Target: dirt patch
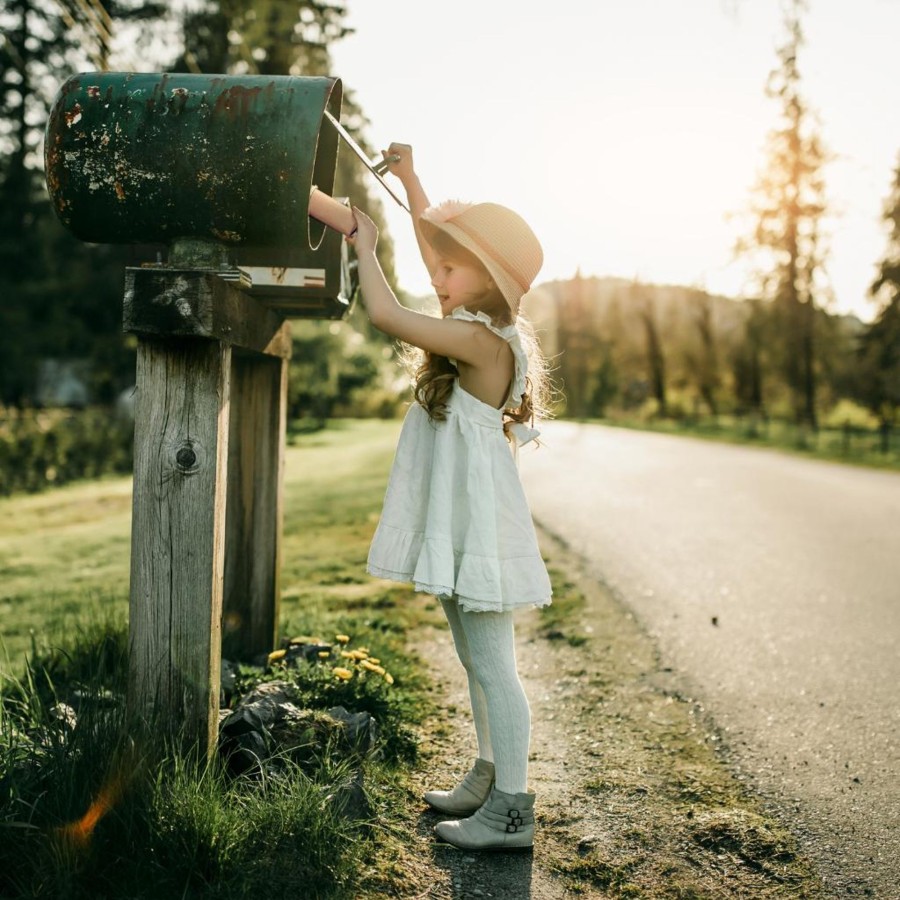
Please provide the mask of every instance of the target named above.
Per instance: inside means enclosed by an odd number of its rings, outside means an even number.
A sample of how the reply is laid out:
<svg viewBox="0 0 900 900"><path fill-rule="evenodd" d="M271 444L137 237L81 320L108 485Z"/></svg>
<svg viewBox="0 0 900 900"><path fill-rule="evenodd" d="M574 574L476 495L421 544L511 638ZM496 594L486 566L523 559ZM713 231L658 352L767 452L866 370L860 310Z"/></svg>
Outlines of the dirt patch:
<svg viewBox="0 0 900 900"><path fill-rule="evenodd" d="M517 612L517 660L533 714L529 785L536 793L536 825L534 854L470 853L435 843L432 826L443 817L425 805L420 794L429 788L449 788L461 778L476 756L476 744L464 672L456 657L448 627L425 625L415 636L414 649L429 663L445 712L421 730L422 765L410 784L422 810L411 822L418 846L416 888L403 896L438 898L550 898L565 897L716 898L821 897L821 884L791 836L765 815L758 800L728 767L722 737L700 704L684 694L674 673L662 665L652 640L603 585L586 575L580 560L549 535L540 534L558 601L546 609ZM418 594L416 601L429 609L434 599Z"/></svg>

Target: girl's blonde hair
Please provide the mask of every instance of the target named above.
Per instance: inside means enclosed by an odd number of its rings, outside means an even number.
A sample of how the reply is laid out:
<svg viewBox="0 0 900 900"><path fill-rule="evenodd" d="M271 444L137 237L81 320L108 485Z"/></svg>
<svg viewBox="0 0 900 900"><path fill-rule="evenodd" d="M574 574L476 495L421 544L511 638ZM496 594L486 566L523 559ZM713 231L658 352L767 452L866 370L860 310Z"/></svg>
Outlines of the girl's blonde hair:
<svg viewBox="0 0 900 900"><path fill-rule="evenodd" d="M522 346L528 358L528 370L525 389L519 405L513 408L507 407L503 409L504 432L509 440L510 436L507 426L513 423L533 423L535 418L541 419L550 418L551 387L548 364L542 352L531 322L521 312L515 320ZM414 396L433 421L445 421L448 401L458 372L447 357L425 351L412 345L401 343L401 360L414 380ZM504 296L495 286L466 307L473 312L485 311L497 327L513 324L512 312ZM478 258L443 232L434 235L432 246L443 257L475 268L491 276Z"/></svg>

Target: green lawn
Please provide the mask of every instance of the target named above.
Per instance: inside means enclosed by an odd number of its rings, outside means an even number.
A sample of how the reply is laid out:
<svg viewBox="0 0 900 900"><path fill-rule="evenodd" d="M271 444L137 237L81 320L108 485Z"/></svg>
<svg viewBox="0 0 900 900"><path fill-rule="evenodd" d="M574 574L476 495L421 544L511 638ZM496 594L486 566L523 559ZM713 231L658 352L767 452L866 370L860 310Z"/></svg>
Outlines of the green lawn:
<svg viewBox="0 0 900 900"><path fill-rule="evenodd" d="M24 653L30 650L33 635L38 647L45 647L85 618L127 617L131 528L132 478L125 476L76 483L39 494L0 498L0 676L20 669ZM282 565L282 621L288 630L325 612L336 613L337 599L352 595L363 601L385 588L365 574L365 552L378 515L400 423L395 421L360 420L336 423L326 431L300 436L286 449Z"/></svg>
<svg viewBox="0 0 900 900"><path fill-rule="evenodd" d="M367 576L364 558L377 520L400 423L364 420L335 423L324 432L296 437L286 451L280 636L311 634L335 645L332 657L310 669L242 667L238 685L246 689L271 678L294 681L305 705L322 711L334 705L372 712L379 725L381 755L364 759L364 792L370 815L346 820L333 796L344 796L353 777L352 759L329 745L303 766L287 761L285 771L259 782L228 776L218 755L205 769L182 757L174 744L141 751L137 760L124 720L79 717L79 727L60 740L50 706L72 686L121 696L127 634L131 509L131 477L111 477L0 501L0 773L0 896L174 898L244 898L265 890L311 897L379 896L390 893L408 869L410 815L404 772L418 759L414 727L435 712L425 664L408 645L408 632L424 621L440 621L441 610L407 588ZM337 634L350 635L349 649L367 647L393 681L338 658ZM85 816L109 795L113 805L84 833ZM330 671L336 665L353 666L354 678L343 682Z"/></svg>

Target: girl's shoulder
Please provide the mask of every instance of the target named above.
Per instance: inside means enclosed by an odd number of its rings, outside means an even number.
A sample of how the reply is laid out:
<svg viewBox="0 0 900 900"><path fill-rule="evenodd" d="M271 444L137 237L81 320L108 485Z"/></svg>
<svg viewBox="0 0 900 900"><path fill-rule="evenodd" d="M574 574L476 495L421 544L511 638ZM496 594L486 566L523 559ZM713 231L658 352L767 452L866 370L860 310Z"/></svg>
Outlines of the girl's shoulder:
<svg viewBox="0 0 900 900"><path fill-rule="evenodd" d="M483 311L471 312L463 306L459 306L451 311L450 317L465 321L476 321L483 324L494 333L508 341L518 337L518 330L515 324L511 324L507 326L498 326L494 324L490 316Z"/></svg>
<svg viewBox="0 0 900 900"><path fill-rule="evenodd" d="M512 386L507 401L507 405L518 406L526 389L529 364L529 355L515 323L505 326L498 326L494 324L490 316L483 311L471 312L464 307L460 306L451 311L450 317L468 321L476 321L482 323L491 331L507 341L513 353L515 365L515 372ZM456 361L451 360L455 366Z"/></svg>

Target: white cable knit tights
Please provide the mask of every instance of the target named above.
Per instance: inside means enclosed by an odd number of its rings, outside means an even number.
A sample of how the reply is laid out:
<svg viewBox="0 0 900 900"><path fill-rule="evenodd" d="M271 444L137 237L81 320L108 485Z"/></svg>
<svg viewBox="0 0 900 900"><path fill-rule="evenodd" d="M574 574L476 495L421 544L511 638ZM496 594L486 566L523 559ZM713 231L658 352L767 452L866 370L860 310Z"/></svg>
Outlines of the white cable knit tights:
<svg viewBox="0 0 900 900"><path fill-rule="evenodd" d="M531 723L529 703L518 674L516 665L513 612L467 612L460 609L455 598L441 598L441 603L449 622L457 654L467 673L479 757L495 763L496 789L509 793L525 792L527 788L527 773Z"/></svg>

